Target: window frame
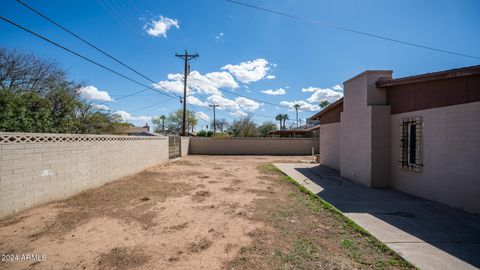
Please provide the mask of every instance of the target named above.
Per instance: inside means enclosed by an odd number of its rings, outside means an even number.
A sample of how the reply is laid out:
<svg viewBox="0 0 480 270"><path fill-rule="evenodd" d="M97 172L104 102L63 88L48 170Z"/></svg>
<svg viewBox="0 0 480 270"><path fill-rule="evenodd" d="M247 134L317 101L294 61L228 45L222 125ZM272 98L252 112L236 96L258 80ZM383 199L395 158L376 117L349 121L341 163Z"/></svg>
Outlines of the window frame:
<svg viewBox="0 0 480 270"><path fill-rule="evenodd" d="M421 172L423 169L422 156L423 122L420 116L414 117L403 117L400 126L400 153L399 168L410 171Z"/></svg>

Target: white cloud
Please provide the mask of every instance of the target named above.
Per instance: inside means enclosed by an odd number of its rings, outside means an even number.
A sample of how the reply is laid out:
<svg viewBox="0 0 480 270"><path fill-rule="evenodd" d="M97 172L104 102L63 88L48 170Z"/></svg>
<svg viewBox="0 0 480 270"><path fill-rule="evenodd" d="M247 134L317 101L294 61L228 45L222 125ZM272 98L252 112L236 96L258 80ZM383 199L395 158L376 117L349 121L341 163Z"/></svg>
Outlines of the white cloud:
<svg viewBox="0 0 480 270"><path fill-rule="evenodd" d="M274 79L277 77L274 75L267 75L266 78L272 80L270 79Z"/></svg>
<svg viewBox="0 0 480 270"><path fill-rule="evenodd" d="M343 86L342 86L338 84L336 86L335 84L332 88L333 90L338 91L343 91Z"/></svg>
<svg viewBox="0 0 480 270"><path fill-rule="evenodd" d="M151 85L152 87L161 90L165 90L163 91L178 93L183 94L183 82L181 81L161 81L159 82Z"/></svg>
<svg viewBox="0 0 480 270"><path fill-rule="evenodd" d="M112 114L115 114L121 117L122 121L126 122L127 121L132 121L136 120L140 121L147 122L151 120L151 117L149 116L133 116L129 113L125 111L121 110L120 111L116 111Z"/></svg>
<svg viewBox="0 0 480 270"><path fill-rule="evenodd" d="M283 101L280 103L281 105L291 107L293 110L293 106L296 104L300 105L300 110L309 111L316 111L320 110L320 106L318 105L311 104L305 101L301 100L297 101L293 101L291 102L287 101Z"/></svg>
<svg viewBox="0 0 480 270"><path fill-rule="evenodd" d="M93 104L91 105L93 109L98 110L103 110L108 111L109 109L109 107L103 104Z"/></svg>
<svg viewBox="0 0 480 270"><path fill-rule="evenodd" d="M239 108L236 106L238 106L234 100L231 100L227 98L225 98L219 95L213 95L207 98L207 99L210 103L219 105L219 109L234 108Z"/></svg>
<svg viewBox="0 0 480 270"><path fill-rule="evenodd" d="M83 97L90 100L105 101L113 101L113 99L106 91L102 91L98 90L95 86L85 86L77 90L78 93Z"/></svg>
<svg viewBox="0 0 480 270"><path fill-rule="evenodd" d="M282 88L280 88L276 90L266 90L260 91L263 93L269 95L282 95L286 94L286 91Z"/></svg>
<svg viewBox="0 0 480 270"><path fill-rule="evenodd" d="M204 107L208 107L208 103L206 102L204 102L198 99L197 97L193 96L189 95L191 96L187 96L187 104L191 104Z"/></svg>
<svg viewBox="0 0 480 270"><path fill-rule="evenodd" d="M166 17L161 16L157 19L158 20L152 19L150 23L144 25L144 30L150 35L155 37L159 37L162 36L166 38L167 36L167 31L172 27L176 27L178 30L179 26L179 21L175 19L173 19Z"/></svg>
<svg viewBox="0 0 480 270"><path fill-rule="evenodd" d="M187 93L189 94L200 93L214 95L222 95L219 89L224 88L234 89L239 87L238 84L230 73L224 71L220 72L214 72L208 73L204 75L197 71L193 71L189 74L187 82L189 89L188 87ZM151 85L159 90L163 88L169 91L178 93L183 95L183 75L178 73L174 74L168 74L166 81L161 81L156 84Z"/></svg>
<svg viewBox="0 0 480 270"><path fill-rule="evenodd" d="M307 98L307 101L313 103L318 103L324 100L326 100L330 102L333 102L342 97L343 97L343 93L341 92L335 91L329 88L322 89L322 88L316 88L308 87L309 91L303 91L306 92L312 92L311 89L315 89L312 94L311 97ZM302 91L304 90L306 89L302 89Z"/></svg>
<svg viewBox="0 0 480 270"><path fill-rule="evenodd" d="M237 117L244 117L248 115L248 114L240 110L235 110L235 111L228 113L231 115Z"/></svg>
<svg viewBox="0 0 480 270"><path fill-rule="evenodd" d="M224 34L225 33L221 32L217 34L215 38L217 42L223 40Z"/></svg>
<svg viewBox="0 0 480 270"><path fill-rule="evenodd" d="M209 121L210 119L210 117L204 113L202 112L197 112L196 115L197 117L205 121Z"/></svg>
<svg viewBox="0 0 480 270"><path fill-rule="evenodd" d="M270 67L267 60L263 59L257 59L252 61L242 62L237 65L233 65L229 64L222 67L222 70L226 70L233 74L238 81L248 84L249 83L258 81L262 79L266 76L268 71Z"/></svg>
<svg viewBox="0 0 480 270"><path fill-rule="evenodd" d="M250 99L242 97L239 97L235 99L236 104L242 109L249 112L252 112L258 109L262 104Z"/></svg>

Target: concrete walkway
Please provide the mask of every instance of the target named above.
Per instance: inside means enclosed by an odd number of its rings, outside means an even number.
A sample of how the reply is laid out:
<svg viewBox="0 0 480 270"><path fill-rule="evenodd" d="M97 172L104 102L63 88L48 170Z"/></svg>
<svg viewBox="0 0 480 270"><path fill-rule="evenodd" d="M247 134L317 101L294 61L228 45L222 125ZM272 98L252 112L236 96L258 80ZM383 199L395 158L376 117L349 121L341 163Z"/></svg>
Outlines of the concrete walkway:
<svg viewBox="0 0 480 270"><path fill-rule="evenodd" d="M466 213L438 203L421 199L391 189L374 189L362 186L340 177L338 171L312 164L301 164L279 163L274 165L308 189L333 205L347 216L414 265L422 269L480 269L480 217Z"/></svg>

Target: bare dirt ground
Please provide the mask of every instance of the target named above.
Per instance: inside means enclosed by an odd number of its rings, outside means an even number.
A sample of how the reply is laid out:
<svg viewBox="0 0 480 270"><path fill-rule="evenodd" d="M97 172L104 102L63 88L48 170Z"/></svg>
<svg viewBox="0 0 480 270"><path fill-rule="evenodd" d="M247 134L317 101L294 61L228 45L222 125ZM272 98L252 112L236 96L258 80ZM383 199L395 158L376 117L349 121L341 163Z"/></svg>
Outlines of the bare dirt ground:
<svg viewBox="0 0 480 270"><path fill-rule="evenodd" d="M189 156L178 161L161 164L139 173L84 192L65 200L49 203L0 220L0 254L46 254L46 260L39 262L0 262L0 269L346 269L387 269L410 268L408 264L367 235L360 232L318 201L304 193L268 164L274 162L289 162L306 158L298 157L265 157Z"/></svg>

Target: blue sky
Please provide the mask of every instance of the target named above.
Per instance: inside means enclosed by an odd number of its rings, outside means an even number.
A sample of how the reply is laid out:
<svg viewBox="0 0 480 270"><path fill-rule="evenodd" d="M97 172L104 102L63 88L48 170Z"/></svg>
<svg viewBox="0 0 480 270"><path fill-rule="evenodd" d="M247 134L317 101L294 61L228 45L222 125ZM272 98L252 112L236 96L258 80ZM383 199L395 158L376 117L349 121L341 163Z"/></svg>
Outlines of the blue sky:
<svg viewBox="0 0 480 270"><path fill-rule="evenodd" d="M205 115L212 118L212 111L206 105L212 102L222 104L216 116L230 120L250 113L256 122L272 120L277 113L288 113L292 121L296 114L289 109L235 96L230 91L249 97L287 106L297 102L303 105L298 117L305 119L317 111L319 101L323 99L334 100L342 95L342 82L367 69L389 69L394 71L394 77L399 77L479 64L479 60L407 46L262 12L220 0L187 1L119 0L71 1L24 0L25 2L172 91L179 91L183 62L173 55L185 51L200 53L200 57L191 62L191 102L198 104L193 108L206 119ZM470 55L480 56L480 1L415 1L351 0L345 1L295 0L269 0L263 1L241 0L246 3L379 35ZM125 119L137 125L143 125L150 117L169 113L181 107L177 99L170 99L153 91L149 91L117 101L118 97L144 88L101 69L8 24L0 20L0 46L37 54L43 58L54 59L67 69L71 79L85 84L84 96L97 105L103 102L111 112L120 112ZM12 0L4 0L0 11L1 15L146 84L150 83L67 34ZM200 121L198 130L208 123Z"/></svg>

